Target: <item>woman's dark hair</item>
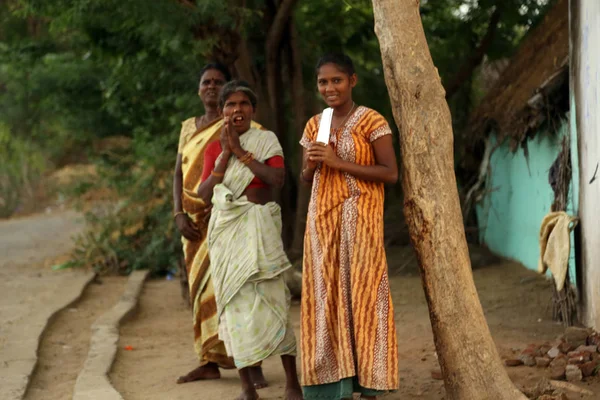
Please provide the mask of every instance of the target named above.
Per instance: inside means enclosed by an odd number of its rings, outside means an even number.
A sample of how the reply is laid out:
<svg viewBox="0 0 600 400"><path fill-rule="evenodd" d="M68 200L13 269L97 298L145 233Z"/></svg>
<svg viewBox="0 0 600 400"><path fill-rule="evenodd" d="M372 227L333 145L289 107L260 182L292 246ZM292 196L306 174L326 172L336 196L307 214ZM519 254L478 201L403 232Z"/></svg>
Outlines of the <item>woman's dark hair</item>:
<svg viewBox="0 0 600 400"><path fill-rule="evenodd" d="M224 75L225 79L227 82L231 80L231 74L228 68L224 65L218 62L207 63L201 70L200 73L200 80L206 71L211 70L216 70L220 72Z"/></svg>
<svg viewBox="0 0 600 400"><path fill-rule="evenodd" d="M219 107L223 108L228 98L233 94L237 92L241 92L247 95L254 109L256 109L257 105L257 96L246 81L238 80L234 80L225 84L222 88L219 97Z"/></svg>
<svg viewBox="0 0 600 400"><path fill-rule="evenodd" d="M323 65L330 64L334 64L344 72L350 76L352 76L355 72L353 62L351 58L345 54L341 53L327 53L320 58L317 63L316 68L316 72L318 75L319 70Z"/></svg>

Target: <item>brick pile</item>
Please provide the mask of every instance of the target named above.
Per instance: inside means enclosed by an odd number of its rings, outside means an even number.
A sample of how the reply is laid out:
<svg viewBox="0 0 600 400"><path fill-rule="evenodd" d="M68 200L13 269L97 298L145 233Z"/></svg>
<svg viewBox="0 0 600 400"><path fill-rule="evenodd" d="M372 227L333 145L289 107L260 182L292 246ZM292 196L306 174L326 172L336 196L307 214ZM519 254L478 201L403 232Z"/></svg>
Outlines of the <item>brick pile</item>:
<svg viewBox="0 0 600 400"><path fill-rule="evenodd" d="M522 351L517 358L504 360L505 365L511 367L523 365L533 367L550 369L550 375L552 380L566 380L570 382L577 382L594 375L600 370L600 334L591 330L577 327L568 327L564 334L553 343L545 343L540 345L532 344Z"/></svg>

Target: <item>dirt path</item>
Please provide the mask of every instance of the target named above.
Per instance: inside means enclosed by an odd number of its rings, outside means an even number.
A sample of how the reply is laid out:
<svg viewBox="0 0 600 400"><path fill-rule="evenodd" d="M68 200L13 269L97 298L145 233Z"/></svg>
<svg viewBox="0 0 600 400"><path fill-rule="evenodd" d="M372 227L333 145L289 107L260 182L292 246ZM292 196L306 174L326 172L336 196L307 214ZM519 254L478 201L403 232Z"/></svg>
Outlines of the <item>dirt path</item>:
<svg viewBox="0 0 600 400"><path fill-rule="evenodd" d="M47 326L32 327L33 320L39 319L41 314L50 314L65 304L54 304L61 293L68 289L85 271L77 270L52 271L50 267L57 262L65 260L73 244L72 237L84 229L81 215L73 211L40 214L0 222L0 357L13 346L22 334L35 328L40 332L45 329L38 348L34 342L30 347L34 352L37 347L38 359L36 369L29 379L29 383L24 400L61 400L71 398L76 379L88 354L91 326L97 318L115 304L122 292L127 279L123 277L106 277L98 279L88 286L80 299L55 315Z"/></svg>
<svg viewBox="0 0 600 400"><path fill-rule="evenodd" d="M26 265L37 267L43 267L52 262L53 259L66 253L72 248L72 237L83 230L83 221L81 216L73 210L48 214L39 214L15 219L0 221L0 268L4 269L9 266Z"/></svg>
<svg viewBox="0 0 600 400"><path fill-rule="evenodd" d="M174 383L177 377L195 367L197 363L193 352L190 313L181 300L178 281L155 280L147 283L140 301L140 311L134 319L122 327L120 349L111 377L112 382L126 400L233 399L238 393L238 381L235 371L225 371L220 381L200 382L178 385ZM554 340L563 331L562 327L550 320L549 297L551 293L550 282L517 264L503 263L473 271L477 286L493 336L502 355L508 357L528 344ZM398 329L401 384L401 390L384 398L389 399L413 399L438 400L444 398L443 382L431 379L431 371L438 368L426 304L419 277L409 268L406 276L395 276L391 281ZM259 391L262 399L282 399L284 378L278 359L270 359L264 363L265 373L272 387ZM518 385L531 385L548 373L544 370L519 366L508 371ZM582 385L600 394L600 385L597 380ZM299 307L296 303L293 308L294 325L298 334ZM124 346L133 346L133 351L123 351Z"/></svg>
<svg viewBox="0 0 600 400"><path fill-rule="evenodd" d="M39 359L37 367L32 377L24 400L62 400L72 398L73 391L78 374L82 368L88 354L91 331L91 327L97 318L114 306L123 291L127 277L102 277L89 285L81 299L59 313L47 327L41 340L38 352Z"/></svg>
<svg viewBox="0 0 600 400"><path fill-rule="evenodd" d="M177 377L195 367L197 363L192 347L191 315L181 298L178 280L153 280L146 284L137 316L122 327L119 352L111 377L113 383L126 400L147 399L232 399L238 394L239 382L235 371L224 371L222 380L178 385L174 383ZM80 231L83 225L75 212L53 213L0 222L0 367L11 373L13 368L3 357L16 347L24 332L41 331L44 327L35 322L52 313L50 305L59 295L71 289L72 281L81 284L83 271L52 271L48 268L70 250L72 236ZM511 357L528 344L554 340L563 331L562 326L551 321L549 303L551 291L550 282L515 263L502 263L484 267L490 261L484 257L477 264L474 276L489 325L501 355ZM59 314L49 326L41 343L38 370L34 375L26 398L56 400L70 397L76 375L87 353L90 326L99 314L114 304L123 286L123 278L106 278L103 285L90 285L80 300ZM413 262L406 261L411 253L403 249L388 254L393 261L389 268L397 275L391 279L399 341L401 389L385 399L414 399L435 400L444 399L443 382L431 379L431 371L438 369L427 308L418 275ZM261 391L261 399L282 399L284 378L278 359L271 359L264 362L265 374L272 385ZM519 386L531 386L548 373L542 369L520 367L509 369L510 376ZM600 399L600 381L596 378L579 385L594 391ZM292 311L297 335L299 326L299 305L295 304ZM6 374L0 373L0 387L6 383ZM16 367L21 371L21 361L17 359ZM132 346L133 350L125 351L124 346ZM570 395L571 400L585 397Z"/></svg>
<svg viewBox="0 0 600 400"><path fill-rule="evenodd" d="M81 231L83 224L77 213L71 211L42 214L6 221L0 221L0 399L20 399L24 393L37 360L37 352L39 339L48 321L56 312L77 299L93 276L90 271L76 270L53 271L49 268L62 256L69 252L72 246L72 236Z"/></svg>

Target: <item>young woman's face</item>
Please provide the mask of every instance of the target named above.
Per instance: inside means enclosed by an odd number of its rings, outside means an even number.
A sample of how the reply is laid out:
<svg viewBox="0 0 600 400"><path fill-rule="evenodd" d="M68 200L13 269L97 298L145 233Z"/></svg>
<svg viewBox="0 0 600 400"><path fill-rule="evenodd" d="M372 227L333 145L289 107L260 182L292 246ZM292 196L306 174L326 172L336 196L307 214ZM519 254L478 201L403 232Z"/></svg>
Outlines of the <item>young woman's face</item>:
<svg viewBox="0 0 600 400"><path fill-rule="evenodd" d="M352 101L352 90L357 82L356 74L349 75L338 67L336 64L328 63L319 68L317 76L317 84L319 92L326 103L329 107L336 108Z"/></svg>
<svg viewBox="0 0 600 400"><path fill-rule="evenodd" d="M200 80L199 87L199 95L202 101L205 105L209 105L214 106L218 104L218 97L221 89L226 82L226 78L222 72L216 69L209 69L202 75Z"/></svg>
<svg viewBox="0 0 600 400"><path fill-rule="evenodd" d="M223 108L223 116L231 119L233 126L237 133L241 134L244 133L250 129L254 112L254 108L248 96L242 92L235 92L230 95L225 102Z"/></svg>

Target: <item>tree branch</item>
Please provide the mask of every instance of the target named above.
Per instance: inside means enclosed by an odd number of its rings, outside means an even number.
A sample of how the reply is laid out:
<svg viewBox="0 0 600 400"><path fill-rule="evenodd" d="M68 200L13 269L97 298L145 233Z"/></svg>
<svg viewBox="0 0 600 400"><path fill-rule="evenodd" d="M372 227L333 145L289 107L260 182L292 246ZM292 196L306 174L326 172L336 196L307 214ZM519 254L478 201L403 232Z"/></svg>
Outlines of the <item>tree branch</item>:
<svg viewBox="0 0 600 400"><path fill-rule="evenodd" d="M445 87L447 100L453 97L464 83L472 75L474 71L481 63L495 36L501 15L500 7L497 6L491 16L486 33L477 47L471 55L461 66L455 75Z"/></svg>
<svg viewBox="0 0 600 400"><path fill-rule="evenodd" d="M288 20L291 15L293 8L297 1L298 0L282 0L277 10L277 12L268 33L266 43L266 50L267 54L271 53L275 53L279 46Z"/></svg>

